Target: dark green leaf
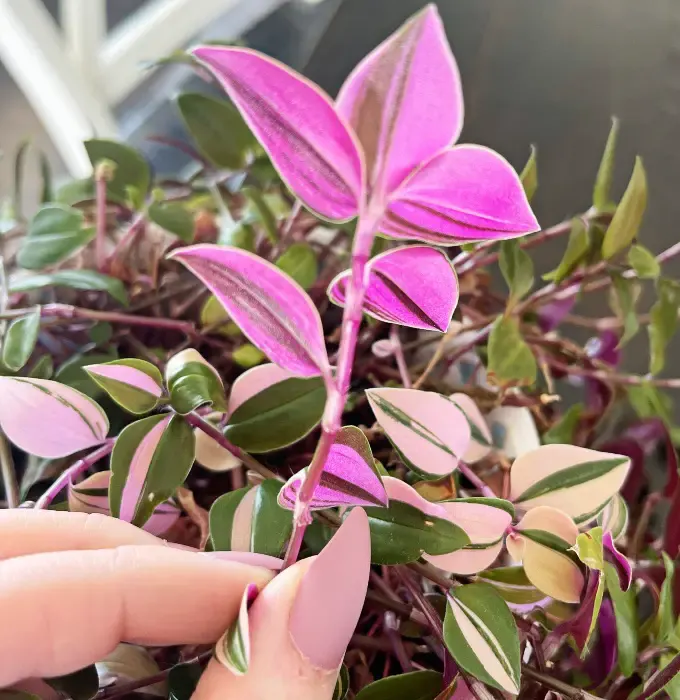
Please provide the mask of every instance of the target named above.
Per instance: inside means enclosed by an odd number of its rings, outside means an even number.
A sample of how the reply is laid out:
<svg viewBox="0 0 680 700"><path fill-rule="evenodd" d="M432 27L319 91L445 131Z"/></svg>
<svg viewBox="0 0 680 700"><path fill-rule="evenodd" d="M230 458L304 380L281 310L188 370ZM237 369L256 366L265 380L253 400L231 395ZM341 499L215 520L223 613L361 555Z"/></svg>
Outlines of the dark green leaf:
<svg viewBox="0 0 680 700"><path fill-rule="evenodd" d="M124 285L121 280L92 270L82 269L78 270L61 270L56 272L23 277L12 282L10 292L25 292L33 290L62 286L74 289L92 291L105 291L113 298L125 306L128 304L128 296Z"/></svg>
<svg viewBox="0 0 680 700"><path fill-rule="evenodd" d="M345 700L350 688L350 681L349 672L346 665L342 664L334 690L332 700Z"/></svg>
<svg viewBox="0 0 680 700"><path fill-rule="evenodd" d="M530 156L522 171L520 178L523 187L528 200L531 201L538 187L537 156L537 149L532 143L530 152Z"/></svg>
<svg viewBox="0 0 680 700"><path fill-rule="evenodd" d="M234 444L246 451L259 453L275 450L292 444L308 434L321 421L326 399L326 392L321 378L304 379L298 378L291 378L275 384L260 392L239 406L230 417L224 435Z"/></svg>
<svg viewBox="0 0 680 700"><path fill-rule="evenodd" d="M52 174L50 164L45 154L41 152L39 156L42 185L41 192L41 203L46 203L51 201L54 199L52 185Z"/></svg>
<svg viewBox="0 0 680 700"><path fill-rule="evenodd" d="M435 700L443 689L443 679L442 674L429 670L411 672L394 676L389 676L379 680L363 688L356 696L356 700Z"/></svg>
<svg viewBox="0 0 680 700"><path fill-rule="evenodd" d="M658 297L650 312L650 323L648 329L650 345L650 374L657 374L665 367L665 354L667 346L676 331L678 323L678 313L680 306L680 286L677 282L663 278L658 280L657 287Z"/></svg>
<svg viewBox="0 0 680 700"><path fill-rule="evenodd" d="M509 307L513 305L527 294L532 288L534 281L534 271L532 259L520 246L518 240L507 240L501 242L499 263L501 271L510 291Z"/></svg>
<svg viewBox="0 0 680 700"><path fill-rule="evenodd" d="M373 563L390 565L410 563L417 560L424 553L432 555L445 554L462 548L471 543L469 537L461 528L449 521L433 517L410 505L394 499L387 508L369 507L365 509L368 516L371 535L371 558Z"/></svg>
<svg viewBox="0 0 680 700"><path fill-rule="evenodd" d="M180 240L187 244L192 242L194 238L194 219L190 211L183 205L177 202L163 202L150 205L148 211L149 217L155 224L178 237Z"/></svg>
<svg viewBox="0 0 680 700"><path fill-rule="evenodd" d="M96 668L93 664L78 671L64 676L48 678L45 679L50 686L73 700L91 700L97 693L99 686L99 680Z"/></svg>
<svg viewBox="0 0 680 700"><path fill-rule="evenodd" d="M30 358L36 344L40 327L40 311L39 309L11 322L7 329L2 347L2 362L4 366L15 372L23 368Z"/></svg>
<svg viewBox="0 0 680 700"><path fill-rule="evenodd" d="M30 140L24 140L19 145L15 154L14 169L14 189L13 204L14 216L20 219L22 218L23 200L23 195L24 173L26 156L30 145Z"/></svg>
<svg viewBox="0 0 680 700"><path fill-rule="evenodd" d="M266 359L266 355L258 348L251 344L247 343L234 350L232 354L232 360L239 366L245 369L251 368L260 364Z"/></svg>
<svg viewBox="0 0 680 700"><path fill-rule="evenodd" d="M113 335L113 329L112 325L106 322L100 322L95 324L90 328L88 333L90 340L98 346L103 346L109 343Z"/></svg>
<svg viewBox="0 0 680 700"><path fill-rule="evenodd" d="M605 577L607 589L612 601L616 621L619 670L626 677L630 677L635 670L638 645L638 627L635 586L631 586L628 591L623 592L620 587L619 577L615 568L610 563L605 563Z"/></svg>
<svg viewBox="0 0 680 700"><path fill-rule="evenodd" d="M272 244L276 244L279 238L277 221L275 216L262 194L258 189L249 186L242 189L243 194L247 197L254 211L257 220L261 223L267 238Z"/></svg>
<svg viewBox="0 0 680 700"><path fill-rule="evenodd" d="M629 246L637 236L641 225L647 202L647 187L646 174L641 159L637 157L632 175L626 190L616 210L605 236L602 248L602 254L605 259L609 259Z"/></svg>
<svg viewBox="0 0 680 700"><path fill-rule="evenodd" d="M305 243L295 243L288 248L276 261L276 265L285 272L301 286L305 289L310 288L316 281L318 273L318 266L316 254L312 248Z"/></svg>
<svg viewBox="0 0 680 700"><path fill-rule="evenodd" d="M46 354L41 356L29 371L28 376L38 379L51 379L53 375L54 371L53 361L51 356Z"/></svg>
<svg viewBox="0 0 680 700"><path fill-rule="evenodd" d="M148 163L141 153L127 145L113 141L101 139L92 139L85 142L85 147L94 168L101 160L109 160L116 164L115 174L112 180L107 183L107 191L125 200L130 200L136 209L141 209L151 184L151 171Z"/></svg>
<svg viewBox="0 0 680 700"><path fill-rule="evenodd" d="M578 403L571 406L550 429L543 434L543 444L573 444L574 433L579 423L584 408L583 404Z"/></svg>
<svg viewBox="0 0 680 700"><path fill-rule="evenodd" d="M92 240L94 236L94 228L84 228L84 218L81 212L68 206L57 204L49 204L43 206L37 213L30 223L27 236L24 240L17 256L17 261L20 266L29 269L39 269L56 264L68 258Z"/></svg>
<svg viewBox="0 0 680 700"><path fill-rule="evenodd" d="M660 265L653 254L646 248L640 245L633 245L628 252L628 263L634 270L639 279L655 279L660 275L661 269Z"/></svg>
<svg viewBox="0 0 680 700"><path fill-rule="evenodd" d="M277 557L281 557L285 552L285 546L292 532L293 518L293 512L279 507L277 500L278 494L283 484L275 479L267 479L260 486L257 493L253 510L253 519L251 551Z"/></svg>
<svg viewBox="0 0 680 700"><path fill-rule="evenodd" d="M617 347L622 347L630 341L638 332L640 325L637 315L636 308L637 301L639 294L639 289L635 280L625 278L621 275L616 273L612 273L612 289L613 295L611 301L611 305L616 315L623 323L624 331Z"/></svg>
<svg viewBox="0 0 680 700"><path fill-rule="evenodd" d="M488 370L493 376L495 381L501 384L517 383L530 385L536 381L537 366L533 353L522 337L518 322L514 317L500 316L495 322L490 334L488 344Z"/></svg>
<svg viewBox="0 0 680 700"><path fill-rule="evenodd" d="M593 193L593 206L599 211L608 211L612 206L610 194L615 160L615 152L619 126L619 121L615 116L612 120L611 127L600 164L595 183Z"/></svg>
<svg viewBox="0 0 680 700"><path fill-rule="evenodd" d="M209 512L209 521L210 539L215 551L231 551L231 546L233 521L236 510L243 499L250 489L250 487L245 487L237 490L228 492L217 498L213 503Z"/></svg>
<svg viewBox="0 0 680 700"><path fill-rule="evenodd" d="M588 255L590 248L590 235L588 230L581 218L576 218L572 220L572 225L566 250L557 268L553 271L543 276L544 279L558 284L569 276Z"/></svg>
<svg viewBox="0 0 680 700"><path fill-rule="evenodd" d="M183 663L175 666L171 669L168 676L169 700L190 700L195 691L202 673L202 667L197 663Z"/></svg>
<svg viewBox="0 0 680 700"><path fill-rule="evenodd" d="M238 112L230 103L207 95L196 93L184 93L177 98L177 104L187 128L200 152L215 166L231 170L238 170L245 166L248 153L257 145L254 137Z"/></svg>
<svg viewBox="0 0 680 700"><path fill-rule="evenodd" d="M170 397L172 407L181 414L186 414L203 405L210 404L217 410L226 411L226 399L222 382L216 370L203 359L197 351L192 351L192 355L186 356L186 360L178 355L171 359L166 368L166 382Z"/></svg>

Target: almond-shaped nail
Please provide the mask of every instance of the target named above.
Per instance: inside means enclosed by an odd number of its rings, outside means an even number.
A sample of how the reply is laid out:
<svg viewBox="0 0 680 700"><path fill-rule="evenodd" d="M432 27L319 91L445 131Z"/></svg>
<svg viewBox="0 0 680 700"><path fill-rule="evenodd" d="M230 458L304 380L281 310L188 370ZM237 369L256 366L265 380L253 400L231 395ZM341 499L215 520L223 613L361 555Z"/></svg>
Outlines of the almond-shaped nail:
<svg viewBox="0 0 680 700"><path fill-rule="evenodd" d="M339 668L363 607L367 589L370 567L370 532L366 513L360 508L354 508L332 539L312 563L301 580L291 613L290 622L290 633L294 644L303 657L315 667L330 671Z"/></svg>

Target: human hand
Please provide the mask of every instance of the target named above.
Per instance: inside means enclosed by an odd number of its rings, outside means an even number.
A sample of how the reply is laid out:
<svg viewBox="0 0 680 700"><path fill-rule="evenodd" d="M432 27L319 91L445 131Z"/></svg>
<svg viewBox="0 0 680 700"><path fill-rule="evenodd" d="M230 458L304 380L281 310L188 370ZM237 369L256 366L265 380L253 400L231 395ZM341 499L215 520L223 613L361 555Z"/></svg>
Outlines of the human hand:
<svg viewBox="0 0 680 700"><path fill-rule="evenodd" d="M106 516L34 510L2 510L0 519L0 689L28 679L64 675L104 658L122 641L149 646L214 643L235 618L246 586L253 582L262 590L250 610L251 660L247 675L236 676L214 659L209 664L194 695L195 700L278 698L282 700L330 700L339 667L363 606L370 564L370 544L366 514L356 508L320 555L297 563L271 580L280 561L263 555L243 553L202 553L175 548L130 524Z"/></svg>

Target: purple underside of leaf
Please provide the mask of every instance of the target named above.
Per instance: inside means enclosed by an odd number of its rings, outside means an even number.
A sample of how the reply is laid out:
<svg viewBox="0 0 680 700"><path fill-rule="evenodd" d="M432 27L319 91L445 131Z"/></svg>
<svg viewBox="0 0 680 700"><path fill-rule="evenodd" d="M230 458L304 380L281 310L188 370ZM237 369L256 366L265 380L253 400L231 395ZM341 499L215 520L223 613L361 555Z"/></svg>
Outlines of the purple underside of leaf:
<svg viewBox="0 0 680 700"><path fill-rule="evenodd" d="M609 598L604 598L598 618L598 639L587 659L584 668L591 680L591 687L597 687L606 680L614 669L618 658L616 623L613 606Z"/></svg>
<svg viewBox="0 0 680 700"><path fill-rule="evenodd" d="M162 394L162 387L158 384L148 375L144 372L133 367L122 365L113 365L101 364L99 365L91 365L87 367L88 372L99 376L117 381L148 393L159 398Z"/></svg>
<svg viewBox="0 0 680 700"><path fill-rule="evenodd" d="M458 242L502 239L522 236L539 230L539 226L526 197L518 175L506 160L490 149L475 145L462 145L442 151L415 171L391 197L385 217L379 228L382 232L394 238L422 240L450 246Z"/></svg>
<svg viewBox="0 0 680 700"><path fill-rule="evenodd" d="M334 220L351 219L357 214L362 197L363 168L361 156L353 135L336 112L330 99L316 86L285 66L264 55L249 49L228 47L202 46L191 51L217 78L271 158L273 163L293 192L310 208L326 218Z"/></svg>
<svg viewBox="0 0 680 700"><path fill-rule="evenodd" d="M364 305L364 312L385 322L428 330L446 331L449 325L458 301L459 292L457 279L452 266L443 252L426 246L412 246L392 250L373 258L368 264L369 278ZM342 306L346 303L347 288L351 273L347 271L336 277L329 287L328 293L334 303Z"/></svg>
<svg viewBox="0 0 680 700"><path fill-rule="evenodd" d="M181 249L170 256L182 262L210 289L251 342L263 351L273 362L299 376L308 377L321 375L329 369L320 317L312 301L300 287L276 267L256 256L241 250L213 245L199 245Z"/></svg>
<svg viewBox="0 0 680 700"><path fill-rule="evenodd" d="M632 583L632 567L630 561L622 554L618 551L612 537L611 532L608 531L603 534L603 540L604 558L614 566L619 577L620 586L623 591L627 591Z"/></svg>
<svg viewBox="0 0 680 700"><path fill-rule="evenodd" d="M361 61L344 84L338 96L337 109L349 122L356 132L365 154L369 193L380 198L394 190L415 167L441 149L455 142L461 130L463 121L463 104L459 73L447 42L444 30L436 8L430 5L401 28Z"/></svg>

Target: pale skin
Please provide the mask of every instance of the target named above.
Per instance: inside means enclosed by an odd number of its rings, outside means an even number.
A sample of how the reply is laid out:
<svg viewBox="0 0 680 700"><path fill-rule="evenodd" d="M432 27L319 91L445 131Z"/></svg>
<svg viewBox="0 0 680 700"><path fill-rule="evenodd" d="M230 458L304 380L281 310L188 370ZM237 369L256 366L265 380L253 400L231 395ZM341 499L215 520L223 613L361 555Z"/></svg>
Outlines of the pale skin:
<svg viewBox="0 0 680 700"><path fill-rule="evenodd" d="M66 674L105 658L121 641L153 646L214 643L234 620L246 585L252 582L262 589L250 612L252 639L251 666L246 676L237 677L214 660L210 662L193 697L197 700L256 700L275 697L284 700L331 700L337 674L312 667L294 646L287 626L299 581L314 559L302 561L275 577L268 568L220 559L212 555L179 549L122 521L98 515L21 509L0 511L0 687L40 687L33 679Z"/></svg>

